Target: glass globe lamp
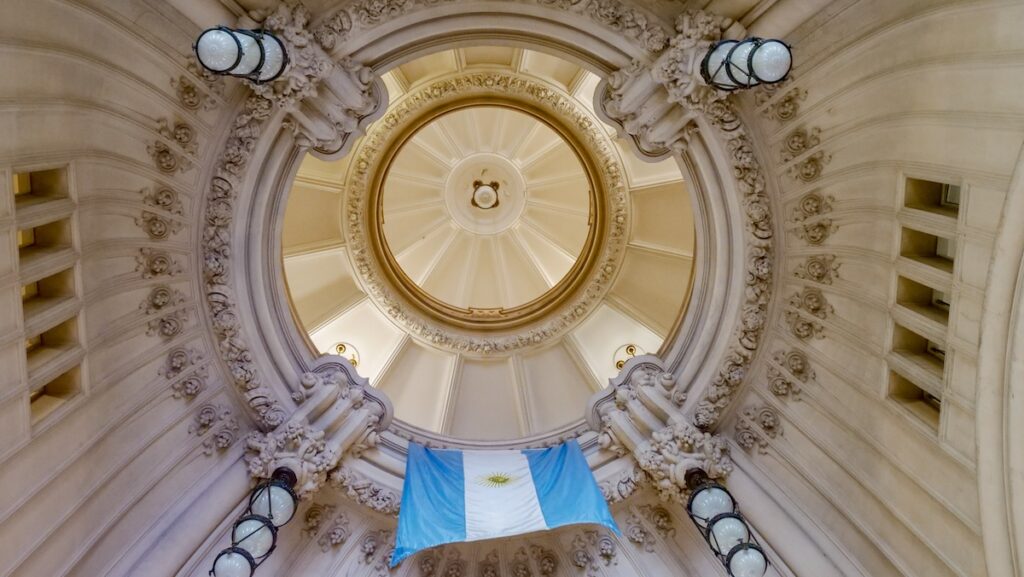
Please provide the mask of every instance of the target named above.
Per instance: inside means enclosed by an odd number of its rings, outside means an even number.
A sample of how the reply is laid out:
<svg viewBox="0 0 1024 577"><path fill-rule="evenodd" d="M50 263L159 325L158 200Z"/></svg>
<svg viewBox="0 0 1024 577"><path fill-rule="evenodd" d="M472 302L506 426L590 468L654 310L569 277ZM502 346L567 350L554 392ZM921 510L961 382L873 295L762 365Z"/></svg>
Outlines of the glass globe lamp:
<svg viewBox="0 0 1024 577"><path fill-rule="evenodd" d="M251 577L255 571L256 563L247 551L238 547L230 547L221 551L216 558L209 575L213 577Z"/></svg>
<svg viewBox="0 0 1024 577"><path fill-rule="evenodd" d="M759 546L753 543L745 543L736 546L729 553L725 562L728 573L732 577L763 577L766 573L768 564L764 553Z"/></svg>
<svg viewBox="0 0 1024 577"><path fill-rule="evenodd" d="M280 527L291 521L295 514L298 498L292 489L297 481L296 476L291 470L282 468L275 471L271 479L261 482L251 493L247 512L251 515L259 516L269 519L275 527Z"/></svg>
<svg viewBox="0 0 1024 577"><path fill-rule="evenodd" d="M741 88L749 88L763 84L773 84L785 80L792 67L792 54L790 46L779 40L753 37L741 41L731 40L720 41L709 49L701 63L700 71L705 83L720 90L731 91Z"/></svg>
<svg viewBox="0 0 1024 577"><path fill-rule="evenodd" d="M203 31L192 46L199 62L205 69L215 74L233 76L247 79L258 84L272 81L282 74L288 63L287 53L283 44L276 36L262 30L243 30L220 26Z"/></svg>

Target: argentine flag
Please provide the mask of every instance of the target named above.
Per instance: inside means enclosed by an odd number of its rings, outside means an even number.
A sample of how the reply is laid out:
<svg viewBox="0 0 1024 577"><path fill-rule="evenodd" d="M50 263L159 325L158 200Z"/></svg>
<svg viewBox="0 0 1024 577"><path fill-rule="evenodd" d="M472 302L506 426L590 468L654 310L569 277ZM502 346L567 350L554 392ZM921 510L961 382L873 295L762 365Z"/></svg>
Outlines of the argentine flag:
<svg viewBox="0 0 1024 577"><path fill-rule="evenodd" d="M443 544L503 537L550 529L570 524L589 523L601 524L620 534L577 442L573 440L548 449L484 451L437 450L410 443L394 554L392 558L392 566L420 550Z"/></svg>

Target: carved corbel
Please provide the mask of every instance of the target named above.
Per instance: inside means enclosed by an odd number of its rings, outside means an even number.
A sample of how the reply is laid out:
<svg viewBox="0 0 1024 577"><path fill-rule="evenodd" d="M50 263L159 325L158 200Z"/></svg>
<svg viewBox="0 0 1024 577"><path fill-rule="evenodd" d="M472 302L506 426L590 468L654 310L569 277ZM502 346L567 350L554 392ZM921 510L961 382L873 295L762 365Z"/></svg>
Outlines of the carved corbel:
<svg viewBox="0 0 1024 577"><path fill-rule="evenodd" d="M376 402L369 402L363 384L352 384L344 372L336 370L303 374L302 381L307 390L304 402L285 424L268 433L252 432L246 439L247 451L246 458L251 476L258 478L267 478L279 467L290 468L297 476L296 492L302 497L312 494L326 483L329 473L338 467L344 455L354 452L360 453L376 445L377 433L389 424L381 419L387 413L383 404Z"/></svg>
<svg viewBox="0 0 1024 577"><path fill-rule="evenodd" d="M347 58L333 60L309 28L310 13L300 2L285 2L265 19L262 26L276 35L284 45L289 58L289 64L283 74L272 82L262 84L248 83L255 93L271 101L289 115L285 122L301 145L308 146L314 153L326 159L338 158L345 153L348 146L365 126L381 115L386 109L387 92L381 80L368 68Z"/></svg>
<svg viewBox="0 0 1024 577"><path fill-rule="evenodd" d="M686 471L693 468L703 469L711 479L724 479L733 469L726 440L720 436L702 431L688 422L680 420L654 432L649 440L636 450L637 462L653 481L662 499L684 504L689 492L685 479Z"/></svg>
<svg viewBox="0 0 1024 577"><path fill-rule="evenodd" d="M676 18L675 26L676 34L651 64L635 60L629 67L616 71L598 87L596 95L596 110L608 121L619 128L620 135L629 137L642 158L654 162L685 148L691 131L690 126L701 113L706 113L714 102L724 99L726 95L706 85L701 77L699 70L702 59L710 47L724 37L740 37L744 32L743 27L729 19L698 10L688 10Z"/></svg>

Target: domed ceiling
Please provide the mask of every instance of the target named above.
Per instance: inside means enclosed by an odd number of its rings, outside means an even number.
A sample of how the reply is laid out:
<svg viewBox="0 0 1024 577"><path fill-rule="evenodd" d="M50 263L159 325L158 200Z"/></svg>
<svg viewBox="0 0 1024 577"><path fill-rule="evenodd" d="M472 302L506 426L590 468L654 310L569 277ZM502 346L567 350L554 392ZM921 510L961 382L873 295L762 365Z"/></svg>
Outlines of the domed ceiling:
<svg viewBox="0 0 1024 577"><path fill-rule="evenodd" d="M287 202L282 242L285 275L296 319L318 352L345 356L394 402L396 418L427 432L477 441L520 439L574 426L582 418L589 396L605 387L630 357L659 351L684 314L694 255L694 229L689 195L676 163L642 164L593 113L591 100L599 78L573 63L526 49L484 46L439 52L398 66L385 75L391 102L388 112L342 160L326 163L309 156L302 161Z"/></svg>

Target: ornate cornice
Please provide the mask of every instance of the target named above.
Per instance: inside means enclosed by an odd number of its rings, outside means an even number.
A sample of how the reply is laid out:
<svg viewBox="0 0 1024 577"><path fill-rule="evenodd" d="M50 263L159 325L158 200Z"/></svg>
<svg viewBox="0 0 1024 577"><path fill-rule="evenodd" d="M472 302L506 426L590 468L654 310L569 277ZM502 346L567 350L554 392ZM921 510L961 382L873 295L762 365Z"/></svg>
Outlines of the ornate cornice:
<svg viewBox="0 0 1024 577"><path fill-rule="evenodd" d="M350 257L364 289L377 306L411 334L434 346L461 353L482 354L506 352L540 345L562 334L587 316L610 288L619 269L628 239L628 204L625 174L615 146L601 127L600 122L570 96L549 85L508 72L495 71L464 74L430 83L412 92L396 103L356 146L345 185L346 196L343 222ZM374 177L387 153L395 146L403 133L416 124L420 117L447 103L481 97L491 97L523 102L568 128L590 156L603 190L607 215L603 243L588 276L556 312L535 323L489 334L463 331L424 314L400 295L388 278L371 245L368 219Z"/></svg>
<svg viewBox="0 0 1024 577"><path fill-rule="evenodd" d="M750 136L728 95L709 87L700 80L698 70L700 60L709 47L735 26L730 20L699 11L689 10L678 16L675 25L677 35L669 41L670 45L651 66L639 62L616 72L599 87L598 102L602 114L629 136L640 153L651 158L660 158L685 152L692 137L704 127L713 129L707 136L721 138L729 158L745 216L745 291L738 325L734 330L733 343L713 381L694 408L694 424L708 430L717 424L724 410L732 401L760 344L765 328L774 268L773 231L770 203L761 166L755 154Z"/></svg>
<svg viewBox="0 0 1024 577"><path fill-rule="evenodd" d="M620 34L635 42L645 50L654 53L664 50L670 35L658 22L656 17L618 0L517 0L524 4L532 4L584 15L615 33ZM313 34L324 47L331 49L344 42L356 32L371 30L381 24L399 17L442 4L452 3L457 0L358 0L334 13L318 25Z"/></svg>

